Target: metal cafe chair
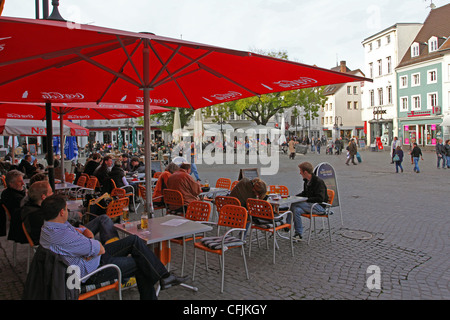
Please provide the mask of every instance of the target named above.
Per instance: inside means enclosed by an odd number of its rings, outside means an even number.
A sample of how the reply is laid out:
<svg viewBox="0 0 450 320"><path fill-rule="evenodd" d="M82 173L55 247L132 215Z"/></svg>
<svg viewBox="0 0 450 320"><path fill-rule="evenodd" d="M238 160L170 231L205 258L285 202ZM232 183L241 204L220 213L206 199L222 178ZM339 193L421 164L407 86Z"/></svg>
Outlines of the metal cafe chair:
<svg viewBox="0 0 450 320"><path fill-rule="evenodd" d="M332 213L331 209L334 199L335 194L334 190L328 189L327 190L328 198L328 202L324 203L315 203L311 206L311 210L310 213L307 213L301 214L301 216L310 219L310 225L308 239L308 246L310 243L312 229L312 225L314 225L314 231L316 235L316 228L315 219L318 218L326 218L328 223L329 238L331 243L331 231L329 217ZM319 205L321 205L326 208L324 212L317 213L313 213L314 208Z"/></svg>
<svg viewBox="0 0 450 320"><path fill-rule="evenodd" d="M211 211L211 207L210 203L201 201L192 201L188 206L185 217L187 219L204 223L208 222ZM181 276L185 275L184 274L184 267L186 259L186 242L193 241L195 234L191 237L184 237L170 240L172 242L183 246ZM196 236L196 239L201 238L200 236Z"/></svg>
<svg viewBox="0 0 450 320"><path fill-rule="evenodd" d="M292 214L290 223L284 223L280 220L291 211L287 211L277 216L277 221L275 218L272 207L270 203L264 200L252 199L247 199L247 208L250 218L251 216L250 239L249 256L251 255L252 237L253 229L262 231L266 233L266 245L268 250L268 239L267 237L268 233L272 233L273 237L273 262L275 265L275 258L277 243L276 237L277 231L285 228L289 228L290 237L291 249L292 256L294 256L293 239L292 224L293 218Z"/></svg>
<svg viewBox="0 0 450 320"><path fill-rule="evenodd" d="M225 252L231 249L237 248L241 248L241 252L243 259L247 279L249 279L249 275L246 260L244 247L245 243L244 238L244 233L247 221L247 211L244 207L232 205L224 205L219 214L219 219L217 223L217 236L213 237L204 237L200 239L194 239L194 262L192 279L194 280L195 276L196 260L196 251L197 249L205 251L205 259L206 269L208 269L207 253L213 253L219 255L221 271L221 293L223 293L224 285L225 263ZM237 237L230 235L235 231L241 231L241 236ZM221 234L221 226L228 230Z"/></svg>

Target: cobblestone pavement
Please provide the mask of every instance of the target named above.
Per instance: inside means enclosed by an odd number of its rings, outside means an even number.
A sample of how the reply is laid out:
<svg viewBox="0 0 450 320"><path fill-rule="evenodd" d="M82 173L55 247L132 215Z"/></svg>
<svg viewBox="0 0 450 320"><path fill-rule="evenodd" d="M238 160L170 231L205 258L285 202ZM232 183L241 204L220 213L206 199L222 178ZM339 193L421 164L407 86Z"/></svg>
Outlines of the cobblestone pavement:
<svg viewBox="0 0 450 320"><path fill-rule="evenodd" d="M332 243L328 239L328 233L319 222L317 235L313 235L310 246L305 240L294 244L294 256L292 258L288 241L281 239L276 254L276 265L272 264L272 241L268 251L263 240L260 247L253 243L251 258L246 250L250 279L246 279L240 252L231 250L226 253L225 293L220 294L220 270L217 257L209 255L209 271L205 270L203 253L198 255L195 281L187 282L198 287L198 292L179 287L163 291L159 295L160 300L345 300L450 300L449 225L449 212L450 170L436 168L436 155L431 152L424 152L424 161L420 161L421 173L415 174L406 155L404 163L405 172L396 174L387 152L361 151L363 162L356 166L345 166L345 155L297 154L295 160L289 160L286 155L280 154L280 168L277 175L261 177L269 184L285 184L293 194L303 189L297 166L301 161L309 161L315 165L321 162L328 162L333 165L337 173L343 223L341 224L338 208L332 218ZM0 240L0 300L20 299L26 276L27 245L17 245L17 262L14 268L12 258L12 244L3 236ZM208 179L213 185L218 177L225 177L237 180L239 168L259 167L253 164L237 165L213 165L197 164L202 180ZM368 271L369 266L378 266L381 276L381 289L369 289L366 282L373 273ZM171 270L179 274L181 263L181 247L173 244ZM128 300L140 298L136 288L124 291L124 299ZM192 246L188 246L187 274L192 274ZM103 295L108 299L115 299L113 295ZM303 221L306 228L310 221Z"/></svg>

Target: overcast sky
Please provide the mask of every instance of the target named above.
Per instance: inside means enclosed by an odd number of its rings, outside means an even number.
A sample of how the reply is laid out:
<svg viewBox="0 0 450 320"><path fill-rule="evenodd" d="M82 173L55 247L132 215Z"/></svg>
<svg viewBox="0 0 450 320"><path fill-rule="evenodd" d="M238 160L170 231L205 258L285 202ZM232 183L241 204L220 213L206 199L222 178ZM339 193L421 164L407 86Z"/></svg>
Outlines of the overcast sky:
<svg viewBox="0 0 450 320"><path fill-rule="evenodd" d="M288 52L289 59L325 68L335 67L337 61L346 60L350 69L364 69L364 56L361 42L366 38L396 23L416 22L422 23L428 15L430 1L418 0L322 0L308 1L304 0L60 0L60 13L66 20L137 32L146 31L160 35L245 51L257 49L266 51L275 50L284 50ZM6 0L3 16L35 18L35 0ZM449 4L449 0L432 0L437 7Z"/></svg>

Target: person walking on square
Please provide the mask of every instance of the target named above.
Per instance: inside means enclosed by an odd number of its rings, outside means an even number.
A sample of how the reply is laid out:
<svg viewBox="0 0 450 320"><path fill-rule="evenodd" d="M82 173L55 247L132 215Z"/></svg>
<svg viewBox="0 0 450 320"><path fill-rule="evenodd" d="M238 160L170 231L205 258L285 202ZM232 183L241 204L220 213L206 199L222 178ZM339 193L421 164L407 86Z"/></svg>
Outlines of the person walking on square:
<svg viewBox="0 0 450 320"><path fill-rule="evenodd" d="M445 147L443 144L443 140L441 139L439 139L437 144L436 145L436 149L437 163L437 167L439 170L441 159L442 161L442 168L445 168L446 162L446 154Z"/></svg>
<svg viewBox="0 0 450 320"><path fill-rule="evenodd" d="M356 154L357 154L357 147L354 138L352 138L348 145L348 150L349 154L346 163L346 165L349 165L349 161L351 160L353 165L357 165L357 164L354 159Z"/></svg>
<svg viewBox="0 0 450 320"><path fill-rule="evenodd" d="M446 160L447 168L449 168L450 170L450 139L446 140L445 143L444 148L446 156Z"/></svg>
<svg viewBox="0 0 450 320"><path fill-rule="evenodd" d="M420 157L422 161L423 160L423 156L420 147L418 147L417 143L414 142L412 151L410 152L412 159L413 157L414 165L414 172L419 173L420 171L418 163L419 163L419 159Z"/></svg>
<svg viewBox="0 0 450 320"><path fill-rule="evenodd" d="M400 144L400 140L399 142L398 137L394 137L392 144L391 153L391 164L394 164L394 160L393 160L395 153L396 149L397 151L397 146L401 145Z"/></svg>
<svg viewBox="0 0 450 320"><path fill-rule="evenodd" d="M293 138L291 138L288 145L289 147L289 159L295 159L295 142Z"/></svg>
<svg viewBox="0 0 450 320"><path fill-rule="evenodd" d="M395 164L396 169L396 173L400 172L398 170L400 167L402 173L403 171L402 163L404 154L402 150L401 146L397 146L393 153L393 161Z"/></svg>

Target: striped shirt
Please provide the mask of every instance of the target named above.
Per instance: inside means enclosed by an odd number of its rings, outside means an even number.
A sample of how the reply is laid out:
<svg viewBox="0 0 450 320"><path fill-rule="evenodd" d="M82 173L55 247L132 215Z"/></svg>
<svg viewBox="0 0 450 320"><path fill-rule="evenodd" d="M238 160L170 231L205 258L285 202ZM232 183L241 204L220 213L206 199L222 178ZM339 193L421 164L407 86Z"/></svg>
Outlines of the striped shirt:
<svg viewBox="0 0 450 320"><path fill-rule="evenodd" d="M94 239L90 239L83 235L74 227L69 223L60 223L45 221L41 230L40 245L61 256L64 261L69 265L77 265L80 269L80 276L82 277L98 268L100 263L100 242Z"/></svg>

